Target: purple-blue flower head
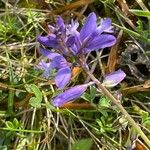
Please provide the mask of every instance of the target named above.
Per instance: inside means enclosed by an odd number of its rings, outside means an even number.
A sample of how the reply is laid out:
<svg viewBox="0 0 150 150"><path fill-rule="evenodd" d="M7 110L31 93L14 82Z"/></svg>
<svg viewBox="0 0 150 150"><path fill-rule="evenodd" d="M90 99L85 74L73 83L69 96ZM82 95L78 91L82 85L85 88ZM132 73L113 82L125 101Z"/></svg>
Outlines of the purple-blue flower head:
<svg viewBox="0 0 150 150"><path fill-rule="evenodd" d="M56 18L56 24L55 26L49 25L50 32L51 33L45 36L38 36L37 40L43 45L47 47L59 50L60 53L67 55L69 55L73 53L74 55L74 53L71 48L70 50L66 43L69 43L67 42L69 37L68 38L67 31L67 27L64 23L63 19L59 16L57 17Z"/></svg>
<svg viewBox="0 0 150 150"><path fill-rule="evenodd" d="M56 24L55 26L49 25L50 33L49 35L43 36L40 35L37 39L42 45L50 48L53 49L57 50L58 53L54 52L51 52L54 50L48 50L41 48L40 51L42 55L48 58L49 62L47 62L41 61L38 67L40 69L44 70L43 76L47 78L51 75L52 70L54 69L57 71L56 75L54 79L57 87L62 89L63 88L68 84L71 78L71 72L70 65L67 61L63 56L74 56L78 57L81 53L82 56L87 53L93 51L98 50L102 48L109 47L115 44L116 40L114 36L109 33L113 32L111 24L111 20L109 18L103 19L101 21L99 25L97 27L97 18L95 14L96 13L90 13L80 31L78 29L79 23L72 20L71 23L66 25L63 20L60 16L56 17Z"/></svg>
<svg viewBox="0 0 150 150"><path fill-rule="evenodd" d="M125 71L123 71L120 69L116 71L105 76L105 77L102 84L106 87L110 87L109 88L116 86L118 84L125 78L126 74L123 72Z"/></svg>
<svg viewBox="0 0 150 150"><path fill-rule="evenodd" d="M54 105L56 107L60 107L64 104L80 97L86 90L88 86L88 84L83 84L85 85L78 85L71 88L62 93L55 97L52 101L52 105Z"/></svg>
<svg viewBox="0 0 150 150"><path fill-rule="evenodd" d="M56 19L56 27L49 25L50 31L51 29L51 34L50 34L46 36L40 36L39 35L38 40L42 45L59 50L62 54L68 55L73 54L71 55L83 54L103 48L109 47L115 44L116 43L116 39L113 35L109 34L113 32L111 24L111 19L107 18L101 20L100 25L97 26L97 18L94 12L93 12L91 13L90 13L80 31L78 31L78 29L79 23L72 20L71 24L65 25L65 24L63 20L59 15Z"/></svg>
<svg viewBox="0 0 150 150"><path fill-rule="evenodd" d="M90 13L85 22L82 28L81 28L80 32L76 32L73 30L72 34L71 33L70 38L72 38L72 43L74 43L75 44L70 44L72 45L72 49L77 53L81 54L82 53L86 54L86 53L97 50L103 48L109 47L115 44L116 43L116 39L113 35L109 34L113 32L111 24L111 20L108 18L102 19L99 26L97 26L97 19L95 13ZM73 41L72 35L74 37L74 42ZM74 28L74 26L71 27ZM71 32L71 29L70 30Z"/></svg>
<svg viewBox="0 0 150 150"><path fill-rule="evenodd" d="M43 75L46 79L47 78L51 75L51 71L54 69L58 70L57 71L56 75L54 81L55 79L55 83L57 87L62 89L63 88L68 84L71 78L71 70L69 64L63 56L57 53L48 51L48 50L41 48L40 51L41 52L43 56L47 57L49 60L49 62L45 62L42 60L37 67L40 69L44 70Z"/></svg>

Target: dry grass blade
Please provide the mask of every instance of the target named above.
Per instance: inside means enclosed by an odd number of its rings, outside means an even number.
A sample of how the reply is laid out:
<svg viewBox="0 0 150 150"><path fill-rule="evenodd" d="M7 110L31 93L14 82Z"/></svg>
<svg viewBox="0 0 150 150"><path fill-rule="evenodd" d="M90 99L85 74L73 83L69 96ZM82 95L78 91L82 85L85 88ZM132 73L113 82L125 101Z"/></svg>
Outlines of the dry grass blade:
<svg viewBox="0 0 150 150"><path fill-rule="evenodd" d="M117 54L118 50L118 49L121 43L120 44L123 32L122 30L121 30L118 35L117 37L117 41L115 45L113 46L112 47L108 58L107 67L107 72L109 73L115 71L118 60L118 52Z"/></svg>

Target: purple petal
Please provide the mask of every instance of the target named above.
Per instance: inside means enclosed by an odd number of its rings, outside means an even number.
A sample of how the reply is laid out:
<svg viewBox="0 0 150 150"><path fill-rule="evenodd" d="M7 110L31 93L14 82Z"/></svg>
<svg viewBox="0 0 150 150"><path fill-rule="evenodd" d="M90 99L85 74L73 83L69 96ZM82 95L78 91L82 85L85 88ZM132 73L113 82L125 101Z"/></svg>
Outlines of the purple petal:
<svg viewBox="0 0 150 150"><path fill-rule="evenodd" d="M50 25L48 25L48 29L49 27L50 32L54 33L56 30L56 28L54 26Z"/></svg>
<svg viewBox="0 0 150 150"><path fill-rule="evenodd" d="M71 20L71 24L67 25L66 28L67 28L66 33L68 35L79 35L80 34L77 30L77 29L79 25L79 23L77 22L73 22L75 21Z"/></svg>
<svg viewBox="0 0 150 150"><path fill-rule="evenodd" d="M95 13L93 12L94 13L90 13L86 20L86 21L82 28L80 32L80 37L81 41L82 41L86 38L93 32L95 31L97 27L96 22L97 19Z"/></svg>
<svg viewBox="0 0 150 150"><path fill-rule="evenodd" d="M38 42L39 42L43 45L51 48L57 48L58 45L57 40L55 36L56 35L51 34L51 35L44 36L40 36L37 38Z"/></svg>
<svg viewBox="0 0 150 150"><path fill-rule="evenodd" d="M69 49L70 47L70 49L73 53L74 55L77 54L78 50L77 45L75 42L76 42L76 37L74 36L70 36L67 41L66 44Z"/></svg>
<svg viewBox="0 0 150 150"><path fill-rule="evenodd" d="M67 68L63 68L59 69L55 77L55 83L57 87L61 89L65 87L69 82L71 78L71 71L69 67L65 67Z"/></svg>
<svg viewBox="0 0 150 150"><path fill-rule="evenodd" d="M42 73L43 78L44 76L47 80L50 75L50 72L53 67L52 68L51 63L46 63L45 61L41 60L41 62L35 67L38 69L44 70L43 75Z"/></svg>
<svg viewBox="0 0 150 150"><path fill-rule="evenodd" d="M55 67L56 65L56 69L64 68L69 67L69 64L64 57L60 55L61 56L56 56L53 60L52 62L56 64Z"/></svg>
<svg viewBox="0 0 150 150"><path fill-rule="evenodd" d="M58 53L52 52L46 49L42 48L40 48L40 53L44 56L52 60L53 59L58 56L62 56Z"/></svg>
<svg viewBox="0 0 150 150"><path fill-rule="evenodd" d="M60 94L53 99L52 104L57 107L59 107L63 105L65 103L78 98L86 91L87 87L87 85L79 85L75 86L71 88Z"/></svg>
<svg viewBox="0 0 150 150"><path fill-rule="evenodd" d="M67 40L66 44L68 45L66 46L70 46L69 47L75 43L75 36L70 36Z"/></svg>
<svg viewBox="0 0 150 150"><path fill-rule="evenodd" d="M49 68L50 64L51 63L47 63L43 60L42 59L36 67L39 69L45 70L45 69Z"/></svg>
<svg viewBox="0 0 150 150"><path fill-rule="evenodd" d="M65 25L64 22L62 18L63 17L57 16L56 19L56 23L59 28L63 27L64 29Z"/></svg>
<svg viewBox="0 0 150 150"><path fill-rule="evenodd" d="M71 50L74 55L76 55L77 54L79 49L77 48L76 44L72 44L74 45L71 45Z"/></svg>
<svg viewBox="0 0 150 150"><path fill-rule="evenodd" d="M127 75L120 69L114 72L109 74L104 78L103 85L107 87L113 87L120 83L125 77Z"/></svg>
<svg viewBox="0 0 150 150"><path fill-rule="evenodd" d="M64 57L58 53L52 52L46 49L40 48L40 51L42 55L50 59L51 61L51 66L54 68L59 69L63 67L63 68L68 66L68 63Z"/></svg>
<svg viewBox="0 0 150 150"><path fill-rule="evenodd" d="M103 32L107 32L111 33L114 32L110 29L112 29L111 23L111 19L109 18L105 18L101 20L101 23L99 27L97 28L98 34L101 34Z"/></svg>
<svg viewBox="0 0 150 150"><path fill-rule="evenodd" d="M103 34L98 36L97 36L92 40L90 40L87 44L85 48L85 53L87 53L91 51L97 50L103 48L109 47L114 45L116 42L116 38L112 35L107 34Z"/></svg>

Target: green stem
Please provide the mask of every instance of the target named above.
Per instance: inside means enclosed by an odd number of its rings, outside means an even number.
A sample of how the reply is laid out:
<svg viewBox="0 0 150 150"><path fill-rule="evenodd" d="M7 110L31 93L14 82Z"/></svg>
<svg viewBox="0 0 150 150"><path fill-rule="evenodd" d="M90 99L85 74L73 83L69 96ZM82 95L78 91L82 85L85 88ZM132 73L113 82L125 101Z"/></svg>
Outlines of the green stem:
<svg viewBox="0 0 150 150"><path fill-rule="evenodd" d="M141 129L132 118L124 108L119 101L120 100L118 100L111 94L109 90L104 87L99 81L100 80L96 79L94 75L92 74L91 73L86 67L82 66L83 69L93 81L94 81L98 88L100 90L115 104L126 118L128 121L133 127L136 131L141 137L145 142L150 149L150 141L147 137L143 132Z"/></svg>
<svg viewBox="0 0 150 150"><path fill-rule="evenodd" d="M141 35L141 34L126 28L127 27L123 27L118 25L114 23L112 23L113 25L121 29L130 35L134 36L136 38L140 39L148 44L150 44L150 39L147 38Z"/></svg>
<svg viewBox="0 0 150 150"><path fill-rule="evenodd" d="M145 5L142 0L136 0L136 1L143 10L149 12L149 10ZM150 30L150 17L146 17L148 18L148 27L149 29L147 30Z"/></svg>
<svg viewBox="0 0 150 150"><path fill-rule="evenodd" d="M14 91L10 89L9 91L8 100L8 114L11 115L13 114L13 110L14 102Z"/></svg>
<svg viewBox="0 0 150 150"><path fill-rule="evenodd" d="M12 115L13 113L14 99L14 90L10 89L9 88L8 99L8 110L7 111L9 115ZM6 48L6 54L8 62L8 66L9 74L10 87L13 87L14 83L13 79L14 77L13 68L12 70L13 67L11 63L11 61L9 57L9 54Z"/></svg>
<svg viewBox="0 0 150 150"><path fill-rule="evenodd" d="M0 130L11 131L21 132L34 133L42 133L46 131L42 131L30 130L24 130L20 129L6 128L0 128Z"/></svg>

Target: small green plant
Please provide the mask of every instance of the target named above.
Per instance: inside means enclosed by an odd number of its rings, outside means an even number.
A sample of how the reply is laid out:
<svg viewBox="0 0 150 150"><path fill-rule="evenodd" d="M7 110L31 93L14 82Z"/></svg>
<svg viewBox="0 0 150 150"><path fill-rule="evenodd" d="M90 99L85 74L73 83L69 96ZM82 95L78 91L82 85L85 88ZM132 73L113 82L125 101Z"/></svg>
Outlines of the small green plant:
<svg viewBox="0 0 150 150"><path fill-rule="evenodd" d="M34 84L32 84L28 86L28 90L29 92L34 94L35 96L36 97L31 97L29 101L29 103L32 107L39 108L41 107L42 98L42 94L38 87Z"/></svg>
<svg viewBox="0 0 150 150"><path fill-rule="evenodd" d="M78 141L76 141L73 145L72 150L82 150L80 149L85 150L91 150L92 145L93 143L92 139L82 139Z"/></svg>
<svg viewBox="0 0 150 150"><path fill-rule="evenodd" d="M149 129L150 129L150 116L148 112L143 111L141 115L142 117L142 124Z"/></svg>
<svg viewBox="0 0 150 150"><path fill-rule="evenodd" d="M93 86L90 87L90 92L89 93L85 92L82 97L84 100L91 102L93 102L94 98L95 100L96 94L97 92L95 87Z"/></svg>

